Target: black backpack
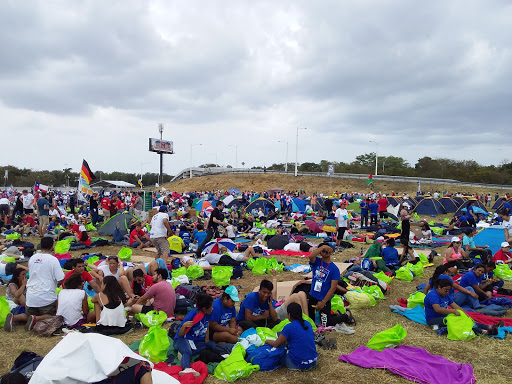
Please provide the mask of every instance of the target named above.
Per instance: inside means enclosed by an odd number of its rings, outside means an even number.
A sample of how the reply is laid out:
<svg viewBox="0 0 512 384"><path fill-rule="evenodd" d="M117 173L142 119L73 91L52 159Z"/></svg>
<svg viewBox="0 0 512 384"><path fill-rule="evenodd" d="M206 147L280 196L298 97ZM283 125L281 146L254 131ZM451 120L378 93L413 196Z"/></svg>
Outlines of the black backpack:
<svg viewBox="0 0 512 384"><path fill-rule="evenodd" d="M171 324L168 331L168 338L169 336L172 340L175 337L181 324L181 321L175 321L171 323Z"/></svg>
<svg viewBox="0 0 512 384"><path fill-rule="evenodd" d="M10 373L20 373L26 377L30 377L31 373L36 370L36 369L43 359L43 357L33 352L29 351L23 351L16 359L12 368L11 369Z"/></svg>

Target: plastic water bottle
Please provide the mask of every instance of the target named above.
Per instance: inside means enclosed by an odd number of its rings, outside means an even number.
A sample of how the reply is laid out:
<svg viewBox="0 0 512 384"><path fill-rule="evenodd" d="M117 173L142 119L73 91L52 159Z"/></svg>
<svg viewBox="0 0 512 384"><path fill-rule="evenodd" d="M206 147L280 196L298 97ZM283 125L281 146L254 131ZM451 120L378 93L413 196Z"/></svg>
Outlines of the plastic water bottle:
<svg viewBox="0 0 512 384"><path fill-rule="evenodd" d="M363 247L361 247L360 252L360 256L362 259L364 252Z"/></svg>

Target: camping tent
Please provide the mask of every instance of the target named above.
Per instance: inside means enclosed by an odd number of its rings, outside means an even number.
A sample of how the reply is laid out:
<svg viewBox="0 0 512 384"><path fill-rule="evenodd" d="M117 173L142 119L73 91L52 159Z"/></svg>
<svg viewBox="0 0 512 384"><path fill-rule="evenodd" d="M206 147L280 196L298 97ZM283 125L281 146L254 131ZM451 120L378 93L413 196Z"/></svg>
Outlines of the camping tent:
<svg viewBox="0 0 512 384"><path fill-rule="evenodd" d="M293 201L293 212L303 212L305 211L307 202L302 199L298 198L294 198ZM296 209L298 210L295 210Z"/></svg>
<svg viewBox="0 0 512 384"><path fill-rule="evenodd" d="M117 214L113 216L102 225L98 230L98 235L106 235L111 236L114 234L114 230L119 223L119 229L123 235L128 234L130 225L130 221L133 219L140 220L132 215L128 213L120 213L122 214Z"/></svg>
<svg viewBox="0 0 512 384"><path fill-rule="evenodd" d="M507 200L506 198L501 198L497 200L497 202L493 205L492 209L495 209L496 212L499 212L503 207L503 205L507 202L512 204L512 198ZM500 202L499 204L496 203ZM501 202L500 201L501 199Z"/></svg>
<svg viewBox="0 0 512 384"><path fill-rule="evenodd" d="M392 197L387 197L388 203L390 205L394 206L394 207L398 206L402 203L403 199L401 197L395 196L390 196Z"/></svg>
<svg viewBox="0 0 512 384"><path fill-rule="evenodd" d="M457 211L455 212L454 216L460 216L464 215L467 211L467 206L470 201L473 202L473 207L479 208L485 213L487 213L487 209L485 208L484 204L479 201L480 200L473 199L469 199L469 200L459 207Z"/></svg>
<svg viewBox="0 0 512 384"><path fill-rule="evenodd" d="M267 212L267 210L275 210L275 205L269 200L261 197L255 200L246 207L246 212L250 212L254 209L258 209L260 208L265 212Z"/></svg>
<svg viewBox="0 0 512 384"><path fill-rule="evenodd" d="M445 214L446 213L452 213L456 212L459 206L457 204L451 197L443 197L439 199L439 202L443 205Z"/></svg>
<svg viewBox="0 0 512 384"><path fill-rule="evenodd" d="M426 197L422 199L414 209L416 213L424 215L436 215L444 213L444 208L441 203L437 200L431 197Z"/></svg>
<svg viewBox="0 0 512 384"><path fill-rule="evenodd" d="M240 198L234 198L231 202L226 205L227 208L236 209L238 209L244 205L242 199Z"/></svg>

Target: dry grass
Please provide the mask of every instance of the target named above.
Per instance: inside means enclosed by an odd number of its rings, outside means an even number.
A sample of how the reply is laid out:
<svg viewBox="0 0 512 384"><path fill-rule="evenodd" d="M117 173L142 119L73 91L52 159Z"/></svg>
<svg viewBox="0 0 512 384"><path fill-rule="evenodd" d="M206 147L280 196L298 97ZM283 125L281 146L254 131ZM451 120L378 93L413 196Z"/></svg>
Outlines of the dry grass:
<svg viewBox="0 0 512 384"><path fill-rule="evenodd" d="M390 311L388 306L396 303L398 298L407 298L415 289L416 285L425 282L432 275L434 268L425 269L425 277L416 278L411 284L394 279L391 285L391 291L385 300L380 300L375 307L362 310L353 310L358 322L355 335L343 335L332 331L326 336L337 339L337 349L330 351L319 350L319 368L311 372L301 373L292 372L283 368L273 372L258 372L239 382L243 384L256 384L263 380L268 384L301 383L313 383L317 382L334 383L405 383L406 380L382 370L374 369L365 369L337 361L341 354L350 353L360 345L365 345L375 333L391 327L399 323L409 332L403 344L424 348L432 354L442 355L451 360L460 363L467 363L472 365L479 383L499 384L512 382L512 373L509 368L512 355L512 339L510 335L504 340L492 339L485 337L479 337L470 341L460 342L447 340L445 336L438 336L429 328L412 322ZM7 372L17 355L23 350L30 350L43 355L52 349L59 341L61 337L41 338L26 332L20 325L12 335L0 330L0 350L3 351L0 358L0 372ZM240 290L242 296L252 291L264 277L245 272L243 279L238 280L233 284L243 286ZM333 257L335 261L342 261L355 256L359 251L359 245L354 248L335 253ZM137 331L118 338L129 344L143 337L146 331ZM278 256L276 258L288 264L308 262L306 258ZM291 272L285 272L277 276L279 281L300 279L298 275ZM117 254L120 247L109 246L94 249L105 254ZM209 376L205 383L221 383L215 377ZM199 285L211 285L213 281L199 281ZM137 251L136 254L147 256L147 252ZM75 251L72 256L77 256L83 251ZM4 294L5 288L0 288L0 295ZM437 248L439 253L445 252L443 248ZM512 288L512 283L507 283L507 288ZM436 264L441 263L441 258L437 258ZM37 243L39 239L31 238L33 242Z"/></svg>
<svg viewBox="0 0 512 384"><path fill-rule="evenodd" d="M274 187L279 187L288 191L300 189L305 190L309 195L315 192L327 194L337 191L342 192L369 191L365 180L336 178L330 179L326 177L281 175L277 174L232 174L226 175L204 176L181 180L163 185L169 190L180 192L192 191L221 190L236 188L240 190L250 190L262 192ZM416 194L418 187L416 183L377 181L374 189L383 193L391 194L391 192ZM495 190L484 188L473 188L439 184L426 184L422 186L424 191L449 191L453 193L460 191L471 193L479 193L488 192L494 195Z"/></svg>

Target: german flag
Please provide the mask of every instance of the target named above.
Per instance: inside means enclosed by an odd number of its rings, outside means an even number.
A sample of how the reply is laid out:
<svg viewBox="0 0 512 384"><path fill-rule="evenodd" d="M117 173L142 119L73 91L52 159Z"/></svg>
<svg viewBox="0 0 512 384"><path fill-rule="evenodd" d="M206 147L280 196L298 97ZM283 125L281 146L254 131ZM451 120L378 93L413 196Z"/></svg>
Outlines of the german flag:
<svg viewBox="0 0 512 384"><path fill-rule="evenodd" d="M81 170L81 175L87 183L88 184L90 184L96 178L92 172L88 164L84 159L83 162Z"/></svg>

